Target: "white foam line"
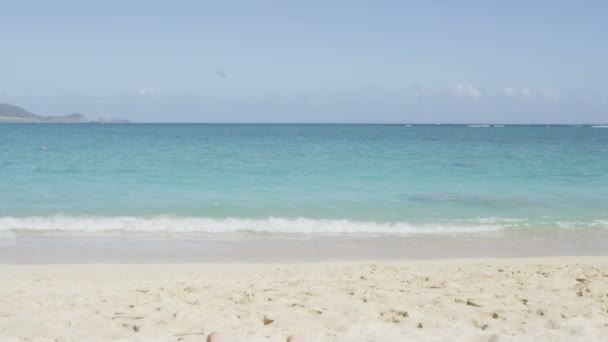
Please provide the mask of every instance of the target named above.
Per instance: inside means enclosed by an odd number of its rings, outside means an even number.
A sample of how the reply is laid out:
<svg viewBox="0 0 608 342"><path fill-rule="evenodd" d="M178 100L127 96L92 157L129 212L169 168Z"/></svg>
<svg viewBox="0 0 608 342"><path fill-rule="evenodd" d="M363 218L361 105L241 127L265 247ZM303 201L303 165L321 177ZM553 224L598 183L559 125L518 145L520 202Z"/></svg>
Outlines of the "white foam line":
<svg viewBox="0 0 608 342"><path fill-rule="evenodd" d="M424 223L359 221L322 219L269 217L260 219L187 217L164 215L149 217L140 217L120 216L116 217L102 216L77 216L56 215L50 216L15 217L0 217L0 232L37 231L94 232L195 232L212 233L235 232L286 233L353 233L424 234L492 232L507 229L529 227L533 225L525 219L482 217L443 223ZM554 227L567 229L582 227L608 229L608 220L593 220L588 222L557 222Z"/></svg>
<svg viewBox="0 0 608 342"><path fill-rule="evenodd" d="M468 233L497 231L505 228L501 225L488 222L480 222L476 224L413 224L405 222L391 223L387 222L336 220L297 218L293 219L287 218L271 217L263 219L229 218L222 219L218 218L181 217L171 216L157 216L148 218L123 216L119 217L73 216L56 215L47 217L40 216L32 217L0 217L0 231L55 231L78 232L205 232L209 233L232 232L298 233L385 233L402 234L415 233L420 234L431 233Z"/></svg>

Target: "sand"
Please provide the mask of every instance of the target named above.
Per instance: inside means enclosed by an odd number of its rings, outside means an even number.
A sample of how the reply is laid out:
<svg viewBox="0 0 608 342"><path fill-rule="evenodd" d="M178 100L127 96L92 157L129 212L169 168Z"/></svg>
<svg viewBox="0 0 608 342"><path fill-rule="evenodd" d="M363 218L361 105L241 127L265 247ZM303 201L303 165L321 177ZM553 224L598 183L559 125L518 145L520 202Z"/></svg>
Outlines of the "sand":
<svg viewBox="0 0 608 342"><path fill-rule="evenodd" d="M608 341L608 257L565 257L561 258L492 259L434 261L284 264L160 264L0 265L0 341L204 341L204 336L214 330L224 331L227 341L283 341L288 334L303 334L307 341Z"/></svg>

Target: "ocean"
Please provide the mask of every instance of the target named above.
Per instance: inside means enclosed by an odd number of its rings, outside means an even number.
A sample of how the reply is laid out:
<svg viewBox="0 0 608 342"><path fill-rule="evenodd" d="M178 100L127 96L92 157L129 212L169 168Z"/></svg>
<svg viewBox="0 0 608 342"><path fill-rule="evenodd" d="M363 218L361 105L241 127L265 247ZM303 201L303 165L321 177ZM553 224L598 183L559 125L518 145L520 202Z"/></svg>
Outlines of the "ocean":
<svg viewBox="0 0 608 342"><path fill-rule="evenodd" d="M599 126L420 125L183 124L137 124L115 125L87 124L60 125L46 124L1 124L0 129L0 233L23 233L39 231L96 232L164 232L178 234L185 232L225 233L230 232L317 234L422 234L510 231L608 230L608 128Z"/></svg>

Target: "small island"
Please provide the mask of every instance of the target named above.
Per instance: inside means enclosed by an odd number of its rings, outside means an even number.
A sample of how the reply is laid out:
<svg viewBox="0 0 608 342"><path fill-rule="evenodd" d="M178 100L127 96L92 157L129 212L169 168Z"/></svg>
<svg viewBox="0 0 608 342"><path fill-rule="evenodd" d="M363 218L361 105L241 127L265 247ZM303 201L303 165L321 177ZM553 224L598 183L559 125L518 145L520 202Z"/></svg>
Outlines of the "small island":
<svg viewBox="0 0 608 342"><path fill-rule="evenodd" d="M129 120L122 119L102 118L96 121L90 121L87 117L82 114L78 113L62 116L44 116L32 113L20 107L10 104L0 103L0 123L99 123L104 124L108 123L117 124L121 124L130 123Z"/></svg>

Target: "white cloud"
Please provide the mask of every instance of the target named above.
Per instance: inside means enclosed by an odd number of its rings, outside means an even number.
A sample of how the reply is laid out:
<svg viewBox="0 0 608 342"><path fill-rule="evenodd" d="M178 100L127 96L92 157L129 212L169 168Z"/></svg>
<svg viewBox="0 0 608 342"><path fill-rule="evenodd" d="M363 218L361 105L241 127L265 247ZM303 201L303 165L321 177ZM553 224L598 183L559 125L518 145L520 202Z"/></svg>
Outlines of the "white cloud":
<svg viewBox="0 0 608 342"><path fill-rule="evenodd" d="M139 88L137 91L137 92L140 96L144 96L153 95L158 93L156 89L152 88Z"/></svg>
<svg viewBox="0 0 608 342"><path fill-rule="evenodd" d="M539 92L539 96L545 100L555 102L559 101L561 99L561 95L559 90L550 88L541 88L543 89L539 89L538 94Z"/></svg>
<svg viewBox="0 0 608 342"><path fill-rule="evenodd" d="M551 88L547 88L533 89L525 87L523 88L517 88L510 86L508 86L503 89L503 94L507 97L514 99L522 99L526 100L539 99L547 101L556 102L561 99L561 95L560 90Z"/></svg>
<svg viewBox="0 0 608 342"><path fill-rule="evenodd" d="M517 99L521 98L529 100L535 97L534 92L532 89L528 88L523 88L519 89L511 86L508 86L503 89L503 94L508 97L510 98Z"/></svg>
<svg viewBox="0 0 608 342"><path fill-rule="evenodd" d="M456 97L461 97L468 98L472 100L477 100L483 95L482 91L475 87L471 85L461 83L456 85L451 89L451 94Z"/></svg>
<svg viewBox="0 0 608 342"><path fill-rule="evenodd" d="M534 98L534 92L529 88L523 88L522 87L521 92L522 97L526 99L530 99Z"/></svg>
<svg viewBox="0 0 608 342"><path fill-rule="evenodd" d="M510 86L506 87L503 90L504 95L508 97L517 97L518 94L516 89Z"/></svg>

